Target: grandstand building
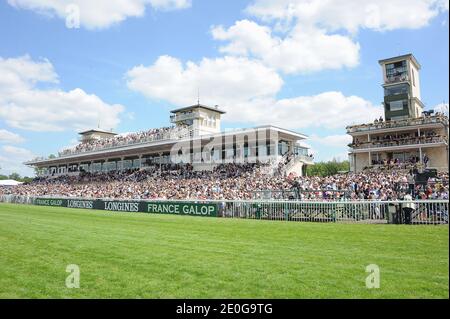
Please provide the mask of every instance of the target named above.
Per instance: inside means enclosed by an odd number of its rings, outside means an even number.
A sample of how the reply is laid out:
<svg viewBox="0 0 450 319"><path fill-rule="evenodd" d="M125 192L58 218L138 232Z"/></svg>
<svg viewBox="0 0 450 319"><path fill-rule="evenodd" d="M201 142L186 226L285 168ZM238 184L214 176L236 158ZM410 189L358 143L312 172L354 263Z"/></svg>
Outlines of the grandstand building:
<svg viewBox="0 0 450 319"><path fill-rule="evenodd" d="M412 54L408 54L378 61L383 71L384 107L384 118L377 119L372 123L348 126L346 131L352 138L352 142L349 146L349 158L352 171L357 172L372 168L402 168L406 169L415 168L420 170L427 169L435 169L439 171L448 171L449 160L448 149L448 138L449 134L448 117L443 114L431 111L423 112L424 106L421 101L419 73L421 66Z"/></svg>
<svg viewBox="0 0 450 319"><path fill-rule="evenodd" d="M153 129L143 132L122 135L97 129L80 132L80 143L73 148L61 151L58 155L47 158L38 158L24 163L37 169L39 176L77 175L81 172L103 172L160 166L167 164L175 164L188 163L192 164L194 170L213 170L216 165L224 163L268 163L268 173L277 168L282 161L286 174L295 173L300 176L305 174L307 165L313 164L313 159L308 153L308 149L299 143L308 136L285 129L269 125L252 128L221 131L221 117L225 112L216 107L210 107L199 103L191 106L173 110L170 119L172 127Z"/></svg>

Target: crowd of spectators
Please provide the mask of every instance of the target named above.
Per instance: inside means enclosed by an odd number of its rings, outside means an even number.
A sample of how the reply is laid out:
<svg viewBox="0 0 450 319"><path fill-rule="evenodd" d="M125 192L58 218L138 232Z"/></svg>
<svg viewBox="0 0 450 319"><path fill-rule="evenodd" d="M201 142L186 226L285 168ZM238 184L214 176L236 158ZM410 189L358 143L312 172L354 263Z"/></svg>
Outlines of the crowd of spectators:
<svg viewBox="0 0 450 319"><path fill-rule="evenodd" d="M375 119L373 123L354 125L349 126L346 128L349 133L351 132L368 130L375 129L380 129L398 127L416 125L435 123L443 123L448 124L448 116L441 112L437 112L433 114L423 114L422 116L415 118L409 118L397 120L383 120L382 116L378 119Z"/></svg>
<svg viewBox="0 0 450 319"><path fill-rule="evenodd" d="M415 183L411 174L403 171L349 173L323 177L314 176L306 177L298 177L292 174L287 176L278 174L273 175L265 173L265 165L251 164L221 164L212 171L195 171L191 165L156 165L145 169L103 173L82 173L78 176L66 176L43 178L36 178L33 182L13 187L0 188L0 194L11 194L33 196L52 196L127 199L190 199L237 200L254 199L258 193L271 191L278 194L287 193L289 199L326 201L327 200L402 200L407 193L418 199L448 199L448 173L439 173L436 178L430 178L427 183Z"/></svg>
<svg viewBox="0 0 450 319"><path fill-rule="evenodd" d="M434 130L427 131L423 131L419 136L418 132L411 133L395 134L387 134L379 136L373 136L370 141L361 141L355 137L353 143L349 144L349 146L356 149L363 148L387 147L394 146L407 145L418 144L435 143L440 142L445 140L445 136L440 135Z"/></svg>
<svg viewBox="0 0 450 319"><path fill-rule="evenodd" d="M398 158L392 159L382 158L376 159L372 159L371 163L376 172L376 170L395 170L402 169L404 170L417 169L420 167L428 168L429 158L425 153L421 164L419 156L411 156L405 160L401 160Z"/></svg>
<svg viewBox="0 0 450 319"><path fill-rule="evenodd" d="M96 139L83 142L72 148L66 149L60 152L59 151L59 156L74 154L97 150L107 148L146 142L175 138L179 138L186 128L180 127L166 127L162 128L152 129L146 131L119 135L110 138Z"/></svg>

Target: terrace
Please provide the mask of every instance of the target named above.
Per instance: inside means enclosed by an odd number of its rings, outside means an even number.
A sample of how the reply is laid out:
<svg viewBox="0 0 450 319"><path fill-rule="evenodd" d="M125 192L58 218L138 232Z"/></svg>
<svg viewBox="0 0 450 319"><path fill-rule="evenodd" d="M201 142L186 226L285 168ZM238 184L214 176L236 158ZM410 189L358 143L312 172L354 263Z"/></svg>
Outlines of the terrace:
<svg viewBox="0 0 450 319"><path fill-rule="evenodd" d="M448 143L446 136L439 135L435 132L430 132L426 135L416 136L405 134L398 136L388 135L387 137L375 140L362 142L355 140L354 143L349 144L348 146L356 150L365 149L369 149L391 147L403 146L422 145L433 144Z"/></svg>
<svg viewBox="0 0 450 319"><path fill-rule="evenodd" d="M81 143L74 147L69 149L66 149L58 153L58 158L62 158L73 155L117 148L119 147L135 145L158 141L171 140L179 139L188 136L189 132L188 128L173 127L169 128L153 129L148 131L123 135L119 135L113 138L101 139L85 143ZM40 158L40 160L45 160L45 158Z"/></svg>
<svg viewBox="0 0 450 319"><path fill-rule="evenodd" d="M370 133L371 131L375 131L383 129L398 128L413 126L418 126L430 124L443 124L444 126L448 126L448 117L444 115L440 114L429 116L424 116L417 118L397 120L385 121L376 121L372 123L357 125L347 126L346 129L348 134L356 133L361 132L365 132Z"/></svg>

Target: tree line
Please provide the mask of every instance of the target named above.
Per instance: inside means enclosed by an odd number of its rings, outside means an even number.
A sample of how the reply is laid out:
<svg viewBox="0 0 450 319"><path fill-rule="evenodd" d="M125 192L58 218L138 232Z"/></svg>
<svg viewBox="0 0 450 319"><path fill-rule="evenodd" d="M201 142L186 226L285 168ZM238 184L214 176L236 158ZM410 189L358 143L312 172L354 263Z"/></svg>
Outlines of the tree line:
<svg viewBox="0 0 450 319"><path fill-rule="evenodd" d="M309 165L307 168L307 176L317 176L324 177L334 175L341 173L345 173L349 172L350 168L349 161L339 161L335 159L325 162L318 162L313 165Z"/></svg>
<svg viewBox="0 0 450 319"><path fill-rule="evenodd" d="M19 182L31 182L33 179L33 177L24 176L23 178L20 174L14 172L9 175L0 174L0 180L15 180ZM1 166L0 169L1 171Z"/></svg>

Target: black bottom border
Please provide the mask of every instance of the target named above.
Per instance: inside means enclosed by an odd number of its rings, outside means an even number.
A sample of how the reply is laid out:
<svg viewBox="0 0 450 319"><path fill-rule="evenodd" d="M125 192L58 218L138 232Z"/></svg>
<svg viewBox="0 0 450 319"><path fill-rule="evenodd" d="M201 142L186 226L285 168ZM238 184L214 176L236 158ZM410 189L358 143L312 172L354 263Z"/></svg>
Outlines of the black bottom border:
<svg viewBox="0 0 450 319"><path fill-rule="evenodd" d="M385 316L390 313L399 312L402 316L409 315L417 316L430 314L430 310L436 311L448 309L448 299L432 300L328 300L256 299L230 299L226 300L214 299L181 299L141 300L107 299L96 300L84 299L65 300L39 299L4 300L0 300L0 306L3 311L8 310L17 315L24 311L36 314L40 313L60 315L64 313L73 316L84 316L88 313L97 312L106 315L111 315L126 318L140 314L139 317L149 318L162 316L168 318L309 318L324 315L336 316L341 314L347 317L358 316ZM206 306L209 310L206 316Z"/></svg>

